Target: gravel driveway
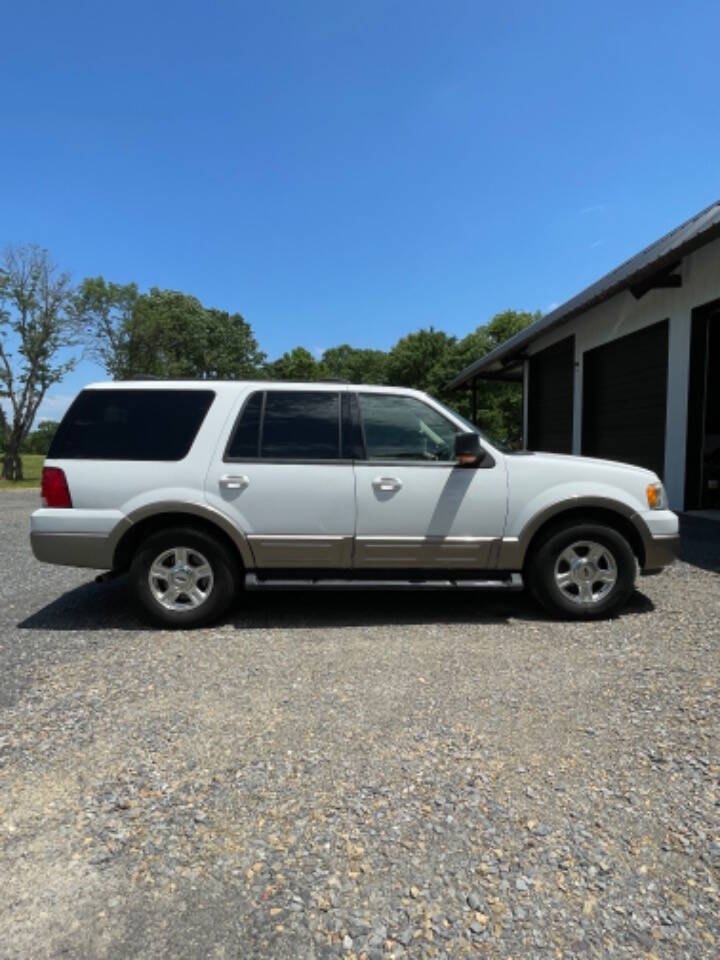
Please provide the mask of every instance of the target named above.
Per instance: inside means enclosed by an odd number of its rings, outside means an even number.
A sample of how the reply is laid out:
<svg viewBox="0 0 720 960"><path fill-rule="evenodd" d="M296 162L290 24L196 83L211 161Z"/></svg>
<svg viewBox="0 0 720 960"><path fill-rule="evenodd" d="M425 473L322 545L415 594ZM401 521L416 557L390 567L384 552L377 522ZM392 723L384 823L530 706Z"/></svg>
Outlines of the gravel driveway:
<svg viewBox="0 0 720 960"><path fill-rule="evenodd" d="M719 721L720 525L690 521L686 562L643 581L625 613L608 623L579 624L550 622L521 594L251 594L219 627L191 633L150 632L133 616L122 580L95 586L90 573L36 564L27 546L27 519L38 493L1 493L0 729L0 958L232 958L549 957L717 957L720 951Z"/></svg>

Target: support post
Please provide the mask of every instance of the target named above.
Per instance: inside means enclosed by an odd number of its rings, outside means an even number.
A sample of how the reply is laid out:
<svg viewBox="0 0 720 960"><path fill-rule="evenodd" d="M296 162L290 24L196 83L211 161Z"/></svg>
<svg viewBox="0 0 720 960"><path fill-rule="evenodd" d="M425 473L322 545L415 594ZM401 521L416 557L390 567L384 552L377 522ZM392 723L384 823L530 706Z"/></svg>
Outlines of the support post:
<svg viewBox="0 0 720 960"><path fill-rule="evenodd" d="M526 358L523 362L522 402L522 408L523 412L522 419L522 443L523 449L528 450L528 415L529 385L529 360Z"/></svg>

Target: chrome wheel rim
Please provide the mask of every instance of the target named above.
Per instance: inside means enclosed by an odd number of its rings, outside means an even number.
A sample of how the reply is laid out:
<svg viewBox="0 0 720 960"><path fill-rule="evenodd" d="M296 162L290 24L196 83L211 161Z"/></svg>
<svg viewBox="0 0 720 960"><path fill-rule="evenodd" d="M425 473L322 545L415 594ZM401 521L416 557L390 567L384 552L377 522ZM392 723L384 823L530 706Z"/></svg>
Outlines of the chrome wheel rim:
<svg viewBox="0 0 720 960"><path fill-rule="evenodd" d="M196 549L188 547L175 547L164 551L156 557L151 565L148 577L149 587L156 602L166 610L175 611L184 611L196 609L206 602L212 591L214 583L213 571L206 557Z"/></svg>
<svg viewBox="0 0 720 960"><path fill-rule="evenodd" d="M611 551L603 545L593 541L583 540L571 544L561 552L555 564L554 573L555 584L563 596L574 603L583 606L593 606L609 595L616 585L618 576L617 564Z"/></svg>

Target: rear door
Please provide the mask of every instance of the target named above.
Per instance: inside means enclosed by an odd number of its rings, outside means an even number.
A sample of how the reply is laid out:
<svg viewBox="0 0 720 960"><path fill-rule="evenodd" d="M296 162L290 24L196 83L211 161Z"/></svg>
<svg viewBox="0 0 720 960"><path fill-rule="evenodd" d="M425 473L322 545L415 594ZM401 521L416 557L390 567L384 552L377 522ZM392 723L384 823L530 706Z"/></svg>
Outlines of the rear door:
<svg viewBox="0 0 720 960"><path fill-rule="evenodd" d="M463 431L436 408L416 397L385 393L361 393L357 396L364 443L364 458L356 460L357 518L354 567L369 569L488 569L493 565L494 549L503 535L506 509L506 474L502 456L493 463L489 459L478 468L458 466L453 458L455 434Z"/></svg>
<svg viewBox="0 0 720 960"><path fill-rule="evenodd" d="M258 569L334 569L349 567L355 521L354 478L351 458L343 448L343 415L347 403L346 390L320 385L311 389L269 384L245 393L216 453L206 479L206 497L209 503L229 516L246 535Z"/></svg>

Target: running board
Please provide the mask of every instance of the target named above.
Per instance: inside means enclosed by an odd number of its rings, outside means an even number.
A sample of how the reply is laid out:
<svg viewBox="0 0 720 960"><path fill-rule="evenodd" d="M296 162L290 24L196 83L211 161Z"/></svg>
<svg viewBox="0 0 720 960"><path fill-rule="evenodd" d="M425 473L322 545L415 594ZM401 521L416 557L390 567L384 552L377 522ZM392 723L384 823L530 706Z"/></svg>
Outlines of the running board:
<svg viewBox="0 0 720 960"><path fill-rule="evenodd" d="M319 578L315 579L273 578L268 577L258 578L256 574L248 573L245 577L245 589L250 590L282 590L297 591L314 590L337 591L352 590L395 591L423 591L501 589L518 591L524 588L522 577L519 573L513 573L507 578L469 580L471 579L421 580L376 580Z"/></svg>

